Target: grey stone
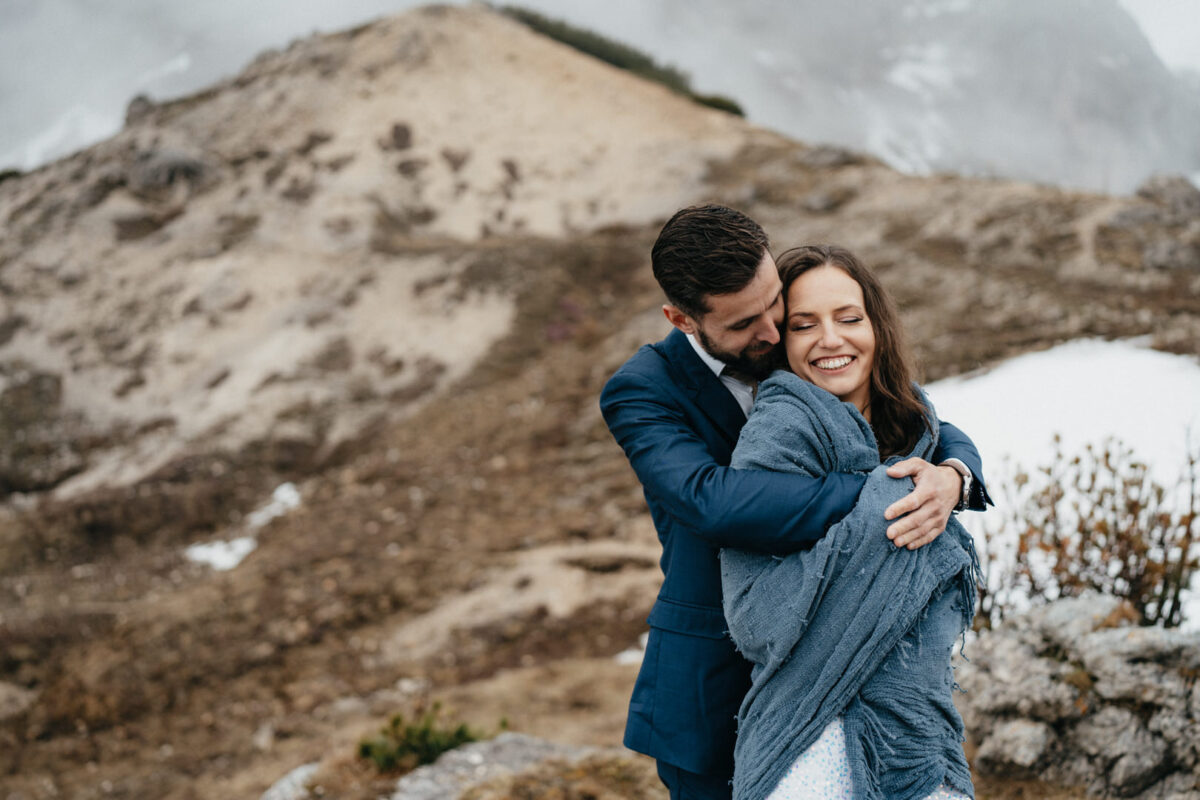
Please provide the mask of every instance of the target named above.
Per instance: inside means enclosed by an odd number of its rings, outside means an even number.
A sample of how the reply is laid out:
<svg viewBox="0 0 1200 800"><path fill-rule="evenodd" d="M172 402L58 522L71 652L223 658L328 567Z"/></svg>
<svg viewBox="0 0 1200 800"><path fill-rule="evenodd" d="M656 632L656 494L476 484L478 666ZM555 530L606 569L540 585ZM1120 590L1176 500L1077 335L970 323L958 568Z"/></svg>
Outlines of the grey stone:
<svg viewBox="0 0 1200 800"><path fill-rule="evenodd" d="M967 692L957 701L970 737L979 744L974 766L981 771L1016 777L1029 776L1080 789L1099 797L1192 798L1200 775L1200 685L1194 677L1200 670L1200 634L1133 626L1122 612L1120 600L1094 596L1058 601L1007 621L996 629L982 634L968 648L969 661L957 665L956 679Z"/></svg>
<svg viewBox="0 0 1200 800"><path fill-rule="evenodd" d="M977 762L980 770L999 775L1029 775L1048 755L1057 738L1051 728L1044 723L1020 719L999 723L980 746L977 756Z"/></svg>
<svg viewBox="0 0 1200 800"><path fill-rule="evenodd" d="M1200 248L1194 245L1168 238L1163 238L1148 242L1143 249L1143 264L1148 268L1166 270L1200 270Z"/></svg>
<svg viewBox="0 0 1200 800"><path fill-rule="evenodd" d="M1109 706L1081 721L1073 729L1072 740L1076 747L1088 755L1104 757L1111 761L1120 751L1115 748L1116 741L1128 730L1134 729L1141 724L1137 717L1126 709Z"/></svg>
<svg viewBox="0 0 1200 800"><path fill-rule="evenodd" d="M1113 596L1090 593L1078 597L1066 598L1030 611L1026 616L1028 626L1035 629L1046 641L1070 650L1078 639L1100 629L1108 620L1117 616L1123 601Z"/></svg>
<svg viewBox="0 0 1200 800"><path fill-rule="evenodd" d="M18 364L0 367L0 376L6 379L0 394L0 493L44 491L53 488L86 467L86 457L79 449L81 414L63 409L63 379L59 374L35 371Z"/></svg>
<svg viewBox="0 0 1200 800"><path fill-rule="evenodd" d="M4 682L0 682L0 724L21 715L36 701L37 693L14 684Z"/></svg>
<svg viewBox="0 0 1200 800"><path fill-rule="evenodd" d="M1194 775L1188 775L1180 773L1174 773L1138 795L1136 800L1200 800L1200 778Z"/></svg>
<svg viewBox="0 0 1200 800"><path fill-rule="evenodd" d="M423 766L401 777L393 788L392 800L450 800L469 787L508 773L519 772L549 758L576 759L592 753L594 749L567 746L508 731L490 740L470 744L445 753L433 764Z"/></svg>
<svg viewBox="0 0 1200 800"><path fill-rule="evenodd" d="M1164 760L1166 753L1166 746L1161 740L1151 739L1149 748L1135 750L1120 757L1113 766L1110 773L1110 783L1119 794L1127 796L1146 788L1165 773L1166 767Z"/></svg>
<svg viewBox="0 0 1200 800"><path fill-rule="evenodd" d="M1125 700L1182 710L1187 706L1187 683L1180 670L1195 670L1200 664L1200 636L1155 628L1130 628L1100 631L1086 635L1078 642L1078 653L1083 664L1096 679L1095 690L1102 698L1113 700Z"/></svg>
<svg viewBox="0 0 1200 800"><path fill-rule="evenodd" d="M828 145L820 145L806 150L800 157L801 162L807 166L818 168L836 168L865 163L868 159L863 154L844 148Z"/></svg>
<svg viewBox="0 0 1200 800"><path fill-rule="evenodd" d="M1184 714L1168 710L1161 710L1152 717L1147 724L1148 730L1161 736L1170 746L1172 758L1183 767L1195 771L1200 767L1200 722L1194 716L1190 718Z"/></svg>
<svg viewBox="0 0 1200 800"><path fill-rule="evenodd" d="M189 196L194 195L214 184L217 178L217 170L214 164L205 158L195 154L170 150L152 150L139 153L127 169L126 184L130 191L142 199L159 200L181 186L185 187Z"/></svg>
<svg viewBox="0 0 1200 800"><path fill-rule="evenodd" d="M317 772L319 765L315 763L309 763L296 768L277 781L261 796L260 800L306 800L309 796L307 788L307 781Z"/></svg>
<svg viewBox="0 0 1200 800"><path fill-rule="evenodd" d="M1181 215L1200 215L1200 190L1182 175L1167 175L1159 174L1147 179L1137 190L1138 196L1164 206Z"/></svg>
<svg viewBox="0 0 1200 800"><path fill-rule="evenodd" d="M1131 627L1096 631L1080 638L1075 646L1086 663L1091 655L1108 654L1134 661L1153 661L1191 670L1200 668L1200 632L1185 632L1154 627Z"/></svg>
<svg viewBox="0 0 1200 800"><path fill-rule="evenodd" d="M985 661L983 653L973 652L972 659L987 666L986 670L977 669L972 662L960 666L955 677L971 699L963 721L974 730L986 723L983 718L993 718L999 715L1018 715L1049 722L1080 717L1079 691L1062 680L1063 675L1073 669L1068 665L1037 658L1029 647L1016 646L992 648Z"/></svg>
<svg viewBox="0 0 1200 800"><path fill-rule="evenodd" d="M1164 774L1166 765L1167 745L1162 739L1152 734L1135 714L1123 708L1108 706L1077 724L1071 734L1071 742L1082 751L1096 758L1100 764L1112 764L1108 769L1108 780L1112 788L1122 796L1128 796L1144 789Z"/></svg>

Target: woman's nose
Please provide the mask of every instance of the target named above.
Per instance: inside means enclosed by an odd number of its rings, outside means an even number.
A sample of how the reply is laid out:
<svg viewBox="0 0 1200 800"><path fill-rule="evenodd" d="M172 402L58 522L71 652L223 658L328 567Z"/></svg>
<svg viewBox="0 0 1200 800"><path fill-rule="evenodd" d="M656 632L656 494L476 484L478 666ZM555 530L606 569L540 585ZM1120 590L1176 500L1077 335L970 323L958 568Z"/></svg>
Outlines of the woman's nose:
<svg viewBox="0 0 1200 800"><path fill-rule="evenodd" d="M820 343L823 347L831 349L838 347L843 344L844 340L833 326L827 326L823 328Z"/></svg>

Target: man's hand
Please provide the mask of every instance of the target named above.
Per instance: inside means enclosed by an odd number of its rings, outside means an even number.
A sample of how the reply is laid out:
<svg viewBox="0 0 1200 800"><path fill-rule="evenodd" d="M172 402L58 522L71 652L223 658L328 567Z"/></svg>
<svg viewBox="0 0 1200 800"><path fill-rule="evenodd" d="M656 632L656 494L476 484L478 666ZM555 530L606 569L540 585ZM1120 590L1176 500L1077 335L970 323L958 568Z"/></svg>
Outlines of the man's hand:
<svg viewBox="0 0 1200 800"><path fill-rule="evenodd" d="M906 547L911 550L932 542L945 528L951 513L958 504L962 489L962 477L952 466L937 467L919 458L910 458L888 467L887 474L893 478L911 477L916 485L911 493L889 506L884 513L887 520L901 518L887 528L887 536L898 547Z"/></svg>

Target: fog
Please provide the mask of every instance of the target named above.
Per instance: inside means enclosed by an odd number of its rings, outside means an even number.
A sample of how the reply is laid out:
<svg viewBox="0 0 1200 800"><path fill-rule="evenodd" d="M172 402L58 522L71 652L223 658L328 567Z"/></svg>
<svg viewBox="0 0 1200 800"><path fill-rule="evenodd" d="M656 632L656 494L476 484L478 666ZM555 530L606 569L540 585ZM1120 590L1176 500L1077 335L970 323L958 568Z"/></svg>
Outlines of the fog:
<svg viewBox="0 0 1200 800"><path fill-rule="evenodd" d="M831 4L817 0L756 0L735 4L719 0L527 0L524 5L626 41L691 74L696 90L727 95L742 104L751 120L805 141L834 143L868 151L909 172L951 171L1022 178L1104 191L1127 192L1154 171L1200 175L1200 24L1188 20L1187 4L1168 0L1086 0L1049 4L1036 0L880 0L859 4ZM235 73L260 52L316 31L333 31L419 4L410 0L350 0L171 3L161 0L4 0L0 6L0 165L29 169L106 137L120 128L128 100L140 93L161 100L189 93Z"/></svg>

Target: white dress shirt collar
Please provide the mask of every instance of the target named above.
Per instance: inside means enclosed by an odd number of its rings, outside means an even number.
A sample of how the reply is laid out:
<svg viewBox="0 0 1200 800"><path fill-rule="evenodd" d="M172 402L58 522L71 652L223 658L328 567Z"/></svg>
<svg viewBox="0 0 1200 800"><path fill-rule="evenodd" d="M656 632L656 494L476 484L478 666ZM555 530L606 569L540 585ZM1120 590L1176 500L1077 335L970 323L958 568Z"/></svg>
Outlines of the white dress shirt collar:
<svg viewBox="0 0 1200 800"><path fill-rule="evenodd" d="M754 401L755 387L745 383L723 372L726 364L708 353L692 334L687 334L687 339L701 360L709 367L731 394L745 415L748 415Z"/></svg>

